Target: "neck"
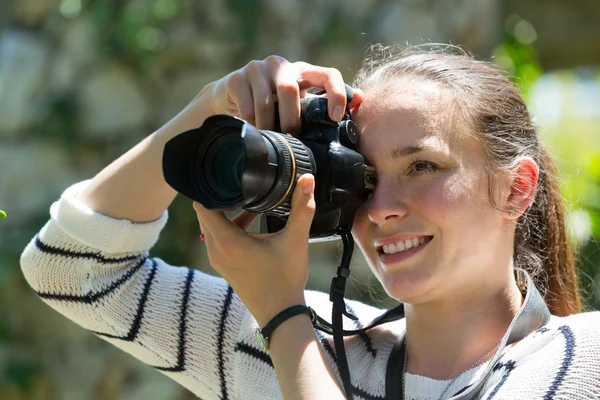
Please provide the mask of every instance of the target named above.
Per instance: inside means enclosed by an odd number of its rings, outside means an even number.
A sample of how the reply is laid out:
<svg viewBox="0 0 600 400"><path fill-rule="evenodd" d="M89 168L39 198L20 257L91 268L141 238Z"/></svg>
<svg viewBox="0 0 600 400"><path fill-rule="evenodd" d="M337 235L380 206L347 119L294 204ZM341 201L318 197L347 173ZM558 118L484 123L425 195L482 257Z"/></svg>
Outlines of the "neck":
<svg viewBox="0 0 600 400"><path fill-rule="evenodd" d="M480 285L475 289L465 292L458 298L449 299L445 298L423 304L405 304L407 326L406 345L408 355L407 372L440 380L452 379L477 362L500 342L512 320L520 308L523 300L511 269L503 284L493 287ZM486 359L492 357L493 351Z"/></svg>

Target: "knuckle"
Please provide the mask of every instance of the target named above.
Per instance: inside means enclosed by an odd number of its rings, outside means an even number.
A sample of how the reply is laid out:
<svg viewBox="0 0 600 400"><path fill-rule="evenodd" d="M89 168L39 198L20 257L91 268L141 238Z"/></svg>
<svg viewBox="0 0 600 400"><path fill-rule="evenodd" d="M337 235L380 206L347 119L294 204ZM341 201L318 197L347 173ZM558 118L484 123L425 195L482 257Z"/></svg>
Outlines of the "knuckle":
<svg viewBox="0 0 600 400"><path fill-rule="evenodd" d="M334 68L328 68L327 67L326 72L330 79L336 79L343 80L342 74L341 73L338 69Z"/></svg>
<svg viewBox="0 0 600 400"><path fill-rule="evenodd" d="M245 68L251 73L259 73L261 69L262 65L262 62L259 60L252 60L247 64Z"/></svg>
<svg viewBox="0 0 600 400"><path fill-rule="evenodd" d="M289 64L289 62L283 57L276 55L271 55L267 57L266 56L265 61L268 63L274 66L280 66Z"/></svg>
<svg viewBox="0 0 600 400"><path fill-rule="evenodd" d="M298 84L295 82L289 81L286 81L278 83L277 88L278 92L279 92L285 95L294 95L299 96L300 94L300 90Z"/></svg>
<svg viewBox="0 0 600 400"><path fill-rule="evenodd" d="M240 70L239 70L230 74L229 78L227 79L226 86L229 89L234 89L244 84L245 84L246 80L245 74Z"/></svg>

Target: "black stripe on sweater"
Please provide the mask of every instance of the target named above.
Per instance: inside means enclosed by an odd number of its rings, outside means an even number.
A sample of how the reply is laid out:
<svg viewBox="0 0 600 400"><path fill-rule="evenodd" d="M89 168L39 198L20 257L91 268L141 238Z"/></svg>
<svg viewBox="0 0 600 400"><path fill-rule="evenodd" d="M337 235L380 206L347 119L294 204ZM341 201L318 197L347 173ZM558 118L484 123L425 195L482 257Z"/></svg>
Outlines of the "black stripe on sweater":
<svg viewBox="0 0 600 400"><path fill-rule="evenodd" d="M99 252L76 252L51 246L42 242L38 235L35 236L35 246L42 252L72 258L76 258L93 259L102 264L117 264L135 260L135 259L139 258L139 254L116 258L108 258L104 256Z"/></svg>
<svg viewBox="0 0 600 400"><path fill-rule="evenodd" d="M320 331L315 331L316 334L319 340L324 348L329 354L338 368L339 369L337 358L334 350L329 342Z"/></svg>
<svg viewBox="0 0 600 400"><path fill-rule="evenodd" d="M573 360L574 354L575 342L575 338L573 332L569 326L564 325L557 329L564 335L566 343L565 344L565 355L561 366L550 388L544 397L544 400L550 400L554 398L558 389L562 383Z"/></svg>
<svg viewBox="0 0 600 400"><path fill-rule="evenodd" d="M338 368L339 372L339 367L337 358L335 352L330 343L324 336L321 332L315 331L320 341L324 348L329 354ZM362 397L368 400L384 400L385 397L371 395L367 393L361 389L353 385L352 384L353 393Z"/></svg>
<svg viewBox="0 0 600 400"><path fill-rule="evenodd" d="M271 359L268 354L261 351L260 350L242 342L238 342L236 345L235 350L255 358L267 364L271 367L274 367Z"/></svg>
<svg viewBox="0 0 600 400"><path fill-rule="evenodd" d="M131 342L135 340L139 331L141 325L141 321L144 315L145 307L149 292L155 276L157 268L157 264L155 260L151 259L152 264L152 269L150 274L144 286L144 289L139 301L137 311L133 323L128 332L126 336L117 336L109 334L91 331L94 333L103 337L114 339L122 340Z"/></svg>
<svg viewBox="0 0 600 400"><path fill-rule="evenodd" d="M377 351L373 347L372 342L370 337L365 331L359 333L359 336L364 343L367 349L372 355L374 359L375 359L377 355ZM353 321L357 329L363 329L363 326L358 319ZM348 305L346 305L349 312L354 315L356 316L356 314L352 307Z"/></svg>
<svg viewBox="0 0 600 400"><path fill-rule="evenodd" d="M228 316L229 310L231 304L233 293L232 287L228 285L227 289L227 293L225 298L223 307L219 326L217 342L218 358L218 363L220 383L221 389L221 400L228 400L228 393L227 389L225 373L224 350L224 336L226 321Z"/></svg>
<svg viewBox="0 0 600 400"><path fill-rule="evenodd" d="M125 283L144 265L148 258L144 256L136 265L132 267L123 275L108 287L97 293L89 293L85 295L74 295L55 293L36 292L37 295L44 299L50 300L65 301L78 302L87 304L91 304L95 302L119 288L119 287Z"/></svg>
<svg viewBox="0 0 600 400"><path fill-rule="evenodd" d="M506 381L513 370L514 370L516 362L514 360L510 360L505 363L500 362L495 365L492 370L495 372L503 368L505 369L505 372L501 379L491 392L487 399L488 400L492 399L495 396Z"/></svg>
<svg viewBox="0 0 600 400"><path fill-rule="evenodd" d="M271 367L274 367L271 359L269 355L265 353L260 350L242 342L238 342L235 347L235 351L238 351L265 363ZM372 395L361 389L353 385L353 393L367 400L385 400L385 396L378 396ZM325 338L321 338L321 342L331 350L328 351L336 363L337 364L336 358L331 347ZM319 331L318 335L321 333Z"/></svg>
<svg viewBox="0 0 600 400"><path fill-rule="evenodd" d="M187 315L188 311L189 297L194 276L194 271L188 268L188 272L183 295L179 329L179 335L177 365L172 367L153 367L164 372L181 372L185 370L185 351L186 345Z"/></svg>

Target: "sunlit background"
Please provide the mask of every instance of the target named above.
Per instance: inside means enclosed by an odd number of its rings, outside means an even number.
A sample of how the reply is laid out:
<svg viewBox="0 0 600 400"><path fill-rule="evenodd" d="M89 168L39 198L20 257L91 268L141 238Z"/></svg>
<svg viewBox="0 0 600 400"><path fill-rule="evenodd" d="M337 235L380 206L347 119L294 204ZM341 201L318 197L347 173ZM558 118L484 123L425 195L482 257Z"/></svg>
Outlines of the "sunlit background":
<svg viewBox="0 0 600 400"><path fill-rule="evenodd" d="M253 60L272 54L338 68L350 82L367 46L372 43L417 43L439 42L465 45L478 57L501 65L523 91L545 142L556 156L564 195L569 209L569 230L578 253L582 294L589 308L600 308L600 69L600 1L536 0L527 1L491 0L434 1L430 0L134 0L0 0L0 207L8 216L0 221L0 399L128 399L188 399L194 396L167 378L66 320L37 299L20 274L18 258L23 248L48 219L50 205L68 185L93 175L180 111L206 84ZM189 200L178 198L170 209L170 220L152 254L174 265L188 265L213 273L207 263L203 246L198 241L198 226ZM337 243L311 244L310 288L326 291L340 255ZM385 307L391 305L356 253L348 296Z"/></svg>

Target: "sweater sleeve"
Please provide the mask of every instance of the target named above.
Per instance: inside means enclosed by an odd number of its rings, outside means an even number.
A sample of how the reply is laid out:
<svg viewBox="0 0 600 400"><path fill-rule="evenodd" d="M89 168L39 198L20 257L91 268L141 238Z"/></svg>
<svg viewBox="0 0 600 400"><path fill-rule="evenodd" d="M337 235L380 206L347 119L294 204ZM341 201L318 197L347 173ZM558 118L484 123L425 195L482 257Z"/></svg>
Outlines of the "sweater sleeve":
<svg viewBox="0 0 600 400"><path fill-rule="evenodd" d="M600 312L589 312L562 318L553 317L550 323L534 332L517 344L494 366L493 373L484 389L482 399L556 399L585 400L600 399Z"/></svg>
<svg viewBox="0 0 600 400"><path fill-rule="evenodd" d="M203 399L233 398L235 346L242 329L249 330L254 321L243 304L224 280L184 267L170 266L161 259L149 257L149 251L155 244L168 218L167 210L157 221L143 224L136 224L126 220L113 219L95 212L77 200L77 194L88 180L69 187L50 209L51 218L25 248L21 256L21 268L28 283L42 300L59 313L170 377Z"/></svg>

